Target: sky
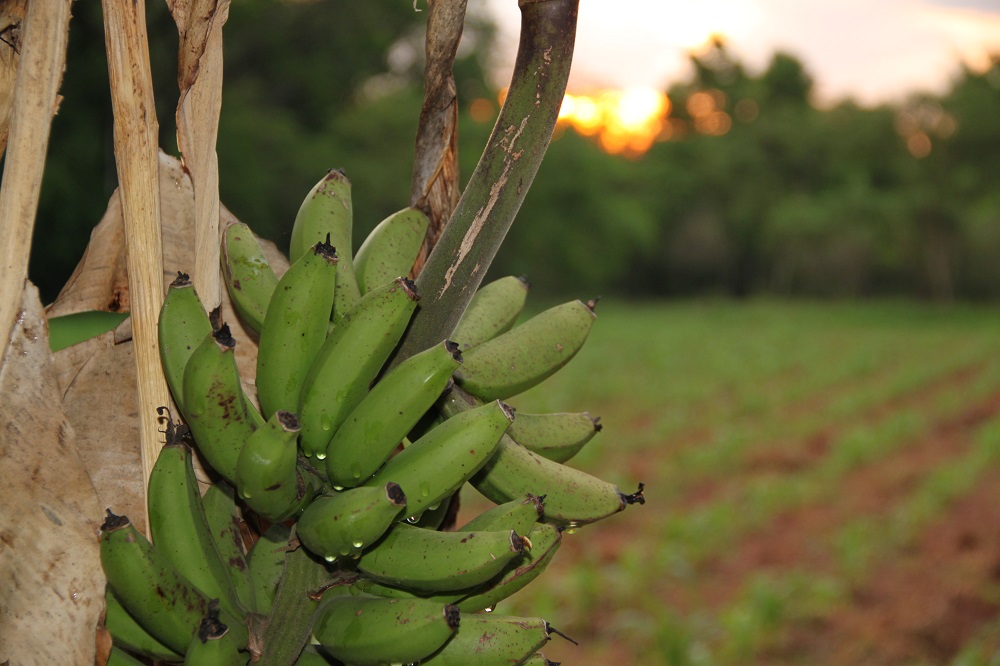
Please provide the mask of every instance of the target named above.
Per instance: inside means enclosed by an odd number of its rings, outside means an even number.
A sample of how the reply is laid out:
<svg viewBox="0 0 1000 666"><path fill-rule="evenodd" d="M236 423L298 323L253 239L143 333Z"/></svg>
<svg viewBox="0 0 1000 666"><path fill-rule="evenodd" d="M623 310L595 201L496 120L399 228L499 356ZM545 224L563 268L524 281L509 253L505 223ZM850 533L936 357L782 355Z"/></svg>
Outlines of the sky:
<svg viewBox="0 0 1000 666"><path fill-rule="evenodd" d="M713 34L722 35L730 51L754 74L764 69L774 51L782 50L799 58L814 79L817 103L832 103L848 97L866 105L897 101L914 92L943 93L961 63L982 67L989 53L1000 53L1000 0L581 0L570 91L581 93L603 88L649 87L663 89L688 76L688 53L703 48ZM487 6L500 27L501 63L507 73L516 47L520 16L515 0L487 0Z"/></svg>

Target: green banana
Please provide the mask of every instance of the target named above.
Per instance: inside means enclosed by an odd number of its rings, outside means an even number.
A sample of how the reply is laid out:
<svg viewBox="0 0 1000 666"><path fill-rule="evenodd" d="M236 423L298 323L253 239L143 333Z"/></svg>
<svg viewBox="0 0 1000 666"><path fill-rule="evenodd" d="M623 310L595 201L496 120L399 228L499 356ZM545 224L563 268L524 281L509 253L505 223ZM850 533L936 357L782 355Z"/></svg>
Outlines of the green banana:
<svg viewBox="0 0 1000 666"><path fill-rule="evenodd" d="M298 411L302 424L300 447L305 455L324 459L332 435L364 397L401 337L415 308L418 297L412 282L404 278L398 278L367 294L334 326L316 356L304 379Z"/></svg>
<svg viewBox="0 0 1000 666"><path fill-rule="evenodd" d="M281 579L289 546L290 528L280 523L274 523L268 527L248 551L247 558L248 571L254 594L256 612L262 615L269 615L276 595L278 585Z"/></svg>
<svg viewBox="0 0 1000 666"><path fill-rule="evenodd" d="M636 493L626 495L615 486L585 472L547 459L528 450L505 434L501 437L494 455L469 481L478 491L496 504L502 504L531 493L545 496L544 520L571 528L594 522L623 510L629 504L643 504L645 500L641 482ZM479 401L456 387L445 397L441 407L443 414L450 420L476 409Z"/></svg>
<svg viewBox="0 0 1000 666"><path fill-rule="evenodd" d="M108 656L105 666L145 666L143 662L130 655L129 653L116 646L112 646L111 650Z"/></svg>
<svg viewBox="0 0 1000 666"><path fill-rule="evenodd" d="M111 312L94 310L47 318L50 351L56 352L107 332L114 329L129 316L129 312Z"/></svg>
<svg viewBox="0 0 1000 666"><path fill-rule="evenodd" d="M578 413L566 412L532 414L519 412L507 433L512 439L526 448L550 460L562 463L570 459L602 429L599 417L593 417L587 412Z"/></svg>
<svg viewBox="0 0 1000 666"><path fill-rule="evenodd" d="M330 244L318 241L312 248L291 265L279 281L269 302L258 346L256 383L259 403L266 418L278 410L297 411L303 379L326 337L334 301L338 256Z"/></svg>
<svg viewBox="0 0 1000 666"><path fill-rule="evenodd" d="M464 532L479 530L506 529L512 529L519 534L527 534L544 514L544 499L527 492L523 497L495 506L485 511L455 531Z"/></svg>
<svg viewBox="0 0 1000 666"><path fill-rule="evenodd" d="M158 319L158 346L165 377L172 397L183 414L185 410L183 395L183 378L186 366L195 349L213 331L210 319L188 275L179 272L177 277L170 285L161 307Z"/></svg>
<svg viewBox="0 0 1000 666"><path fill-rule="evenodd" d="M330 483L340 487L356 486L374 474L418 421L434 404L451 381L452 374L461 364L461 356L456 345L448 340L410 357L387 373L357 405L334 433L326 449L326 467Z"/></svg>
<svg viewBox="0 0 1000 666"><path fill-rule="evenodd" d="M100 529L100 557L108 585L128 613L155 638L176 653L183 654L209 606L209 599L179 572L129 521L127 517L114 515L110 511ZM245 645L248 636L245 624L224 612L222 616L235 632L235 636Z"/></svg>
<svg viewBox="0 0 1000 666"><path fill-rule="evenodd" d="M383 535L406 504L406 497L398 484L390 482L381 487L359 487L318 497L305 510L296 524L296 535L307 549L329 561L339 558L354 558Z"/></svg>
<svg viewBox="0 0 1000 666"><path fill-rule="evenodd" d="M334 169L329 171L308 193L296 214L291 233L289 259L294 262L316 243L327 239L336 248L340 260L338 265L334 316L337 320L357 302L361 294L355 272L352 252L353 212L350 182L343 171Z"/></svg>
<svg viewBox="0 0 1000 666"><path fill-rule="evenodd" d="M399 276L409 276L429 225L429 219L421 210L412 207L400 210L386 218L374 227L355 254L353 261L359 287L362 295Z"/></svg>
<svg viewBox="0 0 1000 666"><path fill-rule="evenodd" d="M226 566L220 554L210 530L194 469L191 448L182 442L172 441L170 437L160 451L150 474L147 490L147 505L150 533L156 549L184 576L209 598L217 598L224 609L241 618L245 612L240 606Z"/></svg>
<svg viewBox="0 0 1000 666"><path fill-rule="evenodd" d="M483 400L505 399L533 387L565 365L579 350L587 338L595 317L593 306L577 300L553 307L538 314L511 330L463 352L464 360L462 368L456 375L456 380L467 392Z"/></svg>
<svg viewBox="0 0 1000 666"><path fill-rule="evenodd" d="M293 666L341 666L341 662L332 660L323 654L316 645L307 645L296 660Z"/></svg>
<svg viewBox="0 0 1000 666"><path fill-rule="evenodd" d="M506 570L497 578L451 602L457 605L464 612L473 612L493 609L500 602L522 589L541 574L552 560L562 543L563 529L550 524L537 524L527 536L532 546L522 561L515 566Z"/></svg>
<svg viewBox="0 0 1000 666"><path fill-rule="evenodd" d="M313 628L313 636L323 649L336 659L354 666L374 666L384 664L409 664L418 662L437 650L454 635L459 626L460 615L456 607L419 599L390 599L379 597L338 595L324 599L316 613Z"/></svg>
<svg viewBox="0 0 1000 666"><path fill-rule="evenodd" d="M491 613L487 614L463 614L460 627L454 636L437 652L420 662L421 666L505 666L522 663L550 640L553 630L546 620L536 617L506 616Z"/></svg>
<svg viewBox="0 0 1000 666"><path fill-rule="evenodd" d="M245 442L264 421L243 391L234 352L235 344L227 325L223 324L218 330L208 334L193 351L185 370L183 384L184 406L182 411L200 453L213 469L230 482L234 482L237 460Z"/></svg>
<svg viewBox="0 0 1000 666"><path fill-rule="evenodd" d="M507 276L493 281L481 287L471 299L451 337L462 345L463 349L472 348L510 330L515 324L523 309L531 285L522 277Z"/></svg>
<svg viewBox="0 0 1000 666"><path fill-rule="evenodd" d="M183 656L166 646L146 631L125 609L110 589L106 587L105 596L106 606L104 623L105 627L111 635L115 646L137 655L160 661L181 661Z"/></svg>
<svg viewBox="0 0 1000 666"><path fill-rule="evenodd" d="M489 460L496 450L498 441L509 425L513 415L509 407L498 400L460 413L436 426L391 459L365 485L378 487L392 480L401 486L407 498L407 514L416 519L427 509L437 506L457 490Z"/></svg>
<svg viewBox="0 0 1000 666"><path fill-rule="evenodd" d="M255 606L247 565L242 533L242 520L239 507L236 503L234 488L219 480L210 486L202 497L202 503L210 530L232 584L238 602L243 609L253 610Z"/></svg>
<svg viewBox="0 0 1000 666"><path fill-rule="evenodd" d="M248 225L241 222L236 222L227 227L223 234L221 253L223 277L234 308L240 318L250 329L259 334L262 329L268 305L278 280L256 237Z"/></svg>
<svg viewBox="0 0 1000 666"><path fill-rule="evenodd" d="M521 557L531 545L525 538L510 530L463 532L443 532L420 528L403 522L395 525L373 546L364 552L356 563L357 569L368 578L384 584L419 592L437 593L466 589L482 584L496 576L511 562Z"/></svg>
<svg viewBox="0 0 1000 666"><path fill-rule="evenodd" d="M228 626L220 620L218 610L210 605L209 611L201 620L197 631L190 642L186 653L184 662L186 666L245 666L250 658L249 653L243 651L245 644L241 645L230 631Z"/></svg>
<svg viewBox="0 0 1000 666"><path fill-rule="evenodd" d="M254 511L273 522L279 522L291 516L301 498L298 480L296 440L300 429L299 421L293 413L279 409L265 424L248 437L238 457L235 474L235 486L240 497Z"/></svg>

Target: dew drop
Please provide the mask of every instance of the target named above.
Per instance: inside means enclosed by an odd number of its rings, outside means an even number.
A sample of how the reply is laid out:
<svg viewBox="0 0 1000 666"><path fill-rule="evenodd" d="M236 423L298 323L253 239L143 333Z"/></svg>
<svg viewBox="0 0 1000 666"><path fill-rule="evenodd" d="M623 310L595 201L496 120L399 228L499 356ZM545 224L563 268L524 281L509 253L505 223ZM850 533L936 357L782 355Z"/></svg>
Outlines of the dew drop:
<svg viewBox="0 0 1000 666"><path fill-rule="evenodd" d="M420 486L420 490L421 496L426 497L430 496L430 490L429 483L425 482L421 482Z"/></svg>
<svg viewBox="0 0 1000 666"><path fill-rule="evenodd" d="M491 613L494 611L495 607L495 605L491 605L482 610L487 613Z"/></svg>
<svg viewBox="0 0 1000 666"><path fill-rule="evenodd" d="M315 456L317 460L325 460L326 456L326 452L316 452Z"/></svg>
<svg viewBox="0 0 1000 666"><path fill-rule="evenodd" d="M329 555L324 557L324 560L331 563L335 561L335 556Z"/></svg>
<svg viewBox="0 0 1000 666"><path fill-rule="evenodd" d="M352 466L351 471L353 478L357 479L361 478L361 471L360 467L356 466Z"/></svg>
<svg viewBox="0 0 1000 666"><path fill-rule="evenodd" d="M320 425L323 431L330 431L332 428L332 421L329 416L322 416Z"/></svg>
<svg viewBox="0 0 1000 666"><path fill-rule="evenodd" d="M354 548L358 548L359 549L363 547L364 546L364 542L360 540L355 540L352 544Z"/></svg>
<svg viewBox="0 0 1000 666"><path fill-rule="evenodd" d="M427 510L429 511L433 511L437 510L440 506L440 502L434 504L429 506Z"/></svg>
<svg viewBox="0 0 1000 666"><path fill-rule="evenodd" d="M346 557L351 554L351 550L347 547L345 546L340 549L339 554L344 557Z"/></svg>

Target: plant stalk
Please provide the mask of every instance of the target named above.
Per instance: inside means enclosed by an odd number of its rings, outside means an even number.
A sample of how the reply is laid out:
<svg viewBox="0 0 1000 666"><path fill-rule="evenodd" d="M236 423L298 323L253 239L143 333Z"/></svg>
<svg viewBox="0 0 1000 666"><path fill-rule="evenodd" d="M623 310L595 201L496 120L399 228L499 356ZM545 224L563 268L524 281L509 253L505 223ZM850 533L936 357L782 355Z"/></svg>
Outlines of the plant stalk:
<svg viewBox="0 0 1000 666"><path fill-rule="evenodd" d="M566 87L574 48L579 0L520 0L522 17L519 47L507 95L488 143L450 219L416 281L421 297L420 305L394 364L438 343L450 335L479 285L514 220L550 142Z"/></svg>

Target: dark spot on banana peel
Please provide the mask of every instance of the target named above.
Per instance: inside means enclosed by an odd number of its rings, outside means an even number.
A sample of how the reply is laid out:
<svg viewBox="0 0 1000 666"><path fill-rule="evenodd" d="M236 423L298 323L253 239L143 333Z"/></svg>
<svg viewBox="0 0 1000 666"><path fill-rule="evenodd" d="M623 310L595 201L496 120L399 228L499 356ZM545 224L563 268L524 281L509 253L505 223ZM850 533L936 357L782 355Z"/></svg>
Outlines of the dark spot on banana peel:
<svg viewBox="0 0 1000 666"><path fill-rule="evenodd" d="M461 612L457 606L450 604L446 604L443 611L445 620L449 628L456 630L459 628Z"/></svg>
<svg viewBox="0 0 1000 666"><path fill-rule="evenodd" d="M283 483L279 482L265 488L265 491L274 491L280 489L283 485Z"/></svg>

